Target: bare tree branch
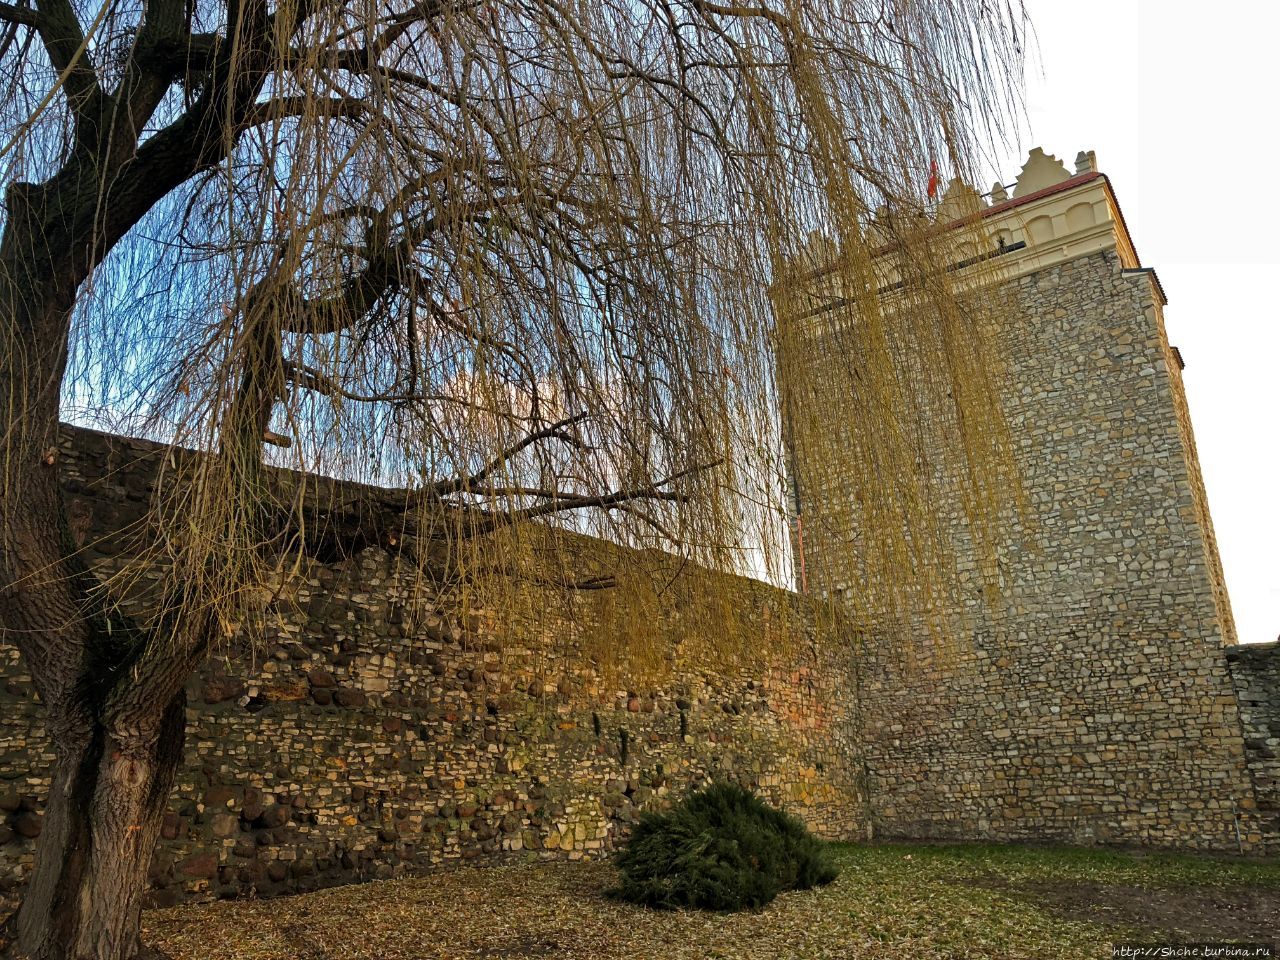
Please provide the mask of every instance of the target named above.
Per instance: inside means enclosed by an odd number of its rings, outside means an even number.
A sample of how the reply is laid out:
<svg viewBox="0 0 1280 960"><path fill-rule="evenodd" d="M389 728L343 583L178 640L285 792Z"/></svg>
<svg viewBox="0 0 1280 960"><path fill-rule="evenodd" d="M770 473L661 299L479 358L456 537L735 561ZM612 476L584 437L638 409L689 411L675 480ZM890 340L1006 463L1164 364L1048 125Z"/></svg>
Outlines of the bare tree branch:
<svg viewBox="0 0 1280 960"><path fill-rule="evenodd" d="M435 403L444 403L458 405L492 415L498 411L462 397L450 394L422 392L414 393L391 392L379 393L363 393L350 390L342 386L333 378L323 372L285 358L283 364L286 376L294 383L300 387L332 397L363 403L386 403L400 405Z"/></svg>
<svg viewBox="0 0 1280 960"><path fill-rule="evenodd" d="M368 116L372 108L364 99L353 97L336 97L318 98L306 96L280 97L254 104L244 115L238 126L241 130L292 117L306 116L313 119L326 118L341 118L354 119Z"/></svg>
<svg viewBox="0 0 1280 960"><path fill-rule="evenodd" d="M524 508L488 514L476 528L475 533L489 533L501 526L537 519L559 513L590 508L609 509L635 501L654 501L681 502L687 499L686 495L661 489L682 478L720 466L721 461L714 462L692 467L650 484L621 489L604 495L585 495L556 491L539 491L546 497L545 502Z"/></svg>
<svg viewBox="0 0 1280 960"><path fill-rule="evenodd" d="M99 83L96 70L88 50L88 40L69 0L39 0L35 25L52 65L64 79L63 84L68 103L80 129L90 120L100 116L106 97Z"/></svg>
<svg viewBox="0 0 1280 960"><path fill-rule="evenodd" d="M470 476L439 482L431 488L433 495L440 497L455 493L480 491L487 478L508 463L522 451L544 440L554 439L575 448L582 447L581 441L566 429L586 420L589 414L582 412L558 421L528 435L506 450L480 470Z"/></svg>
<svg viewBox="0 0 1280 960"><path fill-rule="evenodd" d="M4 2L0 2L0 19L11 23L40 28L42 18L38 12L25 5L19 6Z"/></svg>

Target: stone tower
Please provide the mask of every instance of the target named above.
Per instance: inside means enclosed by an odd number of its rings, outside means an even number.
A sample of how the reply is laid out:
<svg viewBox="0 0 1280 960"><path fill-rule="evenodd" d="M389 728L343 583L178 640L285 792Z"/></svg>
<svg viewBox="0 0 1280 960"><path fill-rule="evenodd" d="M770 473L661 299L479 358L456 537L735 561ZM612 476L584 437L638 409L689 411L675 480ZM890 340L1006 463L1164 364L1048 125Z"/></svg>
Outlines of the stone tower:
<svg viewBox="0 0 1280 960"><path fill-rule="evenodd" d="M864 710L868 784L877 834L888 836L1055 838L1073 842L1132 842L1235 849L1260 840L1234 693L1222 649L1236 640L1181 379L1182 358L1167 340L1162 315L1165 297L1154 271L1140 264L1111 185L1088 151L1077 156L1074 173L1038 148L1032 150L1010 194L1000 183L985 197L954 183L936 213L943 226L968 196L987 248L975 255L999 262L993 295L1011 297L1014 306L997 334L1004 360L998 388L1030 517L1004 530L999 555L1002 602L992 605L978 589L962 590L952 617L958 635L950 656L905 663L874 636L879 621L874 608L858 697ZM791 465L806 589L813 594L843 600L859 589L857 533L848 502L858 491L799 452ZM821 314L821 269L802 277L808 291L798 357L786 357L789 377L820 376L836 345L811 318ZM977 578L958 514L953 539L961 575ZM789 300L779 299L779 324L797 323ZM821 412L834 431L843 426L837 404Z"/></svg>

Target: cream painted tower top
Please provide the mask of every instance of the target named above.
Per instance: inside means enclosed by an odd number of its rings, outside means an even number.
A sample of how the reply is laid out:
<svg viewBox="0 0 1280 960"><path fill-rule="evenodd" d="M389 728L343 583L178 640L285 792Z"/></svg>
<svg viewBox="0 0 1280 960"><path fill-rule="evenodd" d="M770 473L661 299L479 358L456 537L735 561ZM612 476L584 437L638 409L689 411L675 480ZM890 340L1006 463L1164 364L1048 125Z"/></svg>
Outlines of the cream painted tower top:
<svg viewBox="0 0 1280 960"><path fill-rule="evenodd" d="M1098 170L1094 151L1079 151L1072 171L1057 157L1037 147L1031 149L1012 188L997 182L985 196L959 179L950 181L932 215L938 225L977 220L980 227L976 238L981 250L968 240L961 242L957 260L998 258L998 277L988 271L980 282L1006 281L1102 250L1113 250L1126 270L1142 269L1108 178ZM801 303L793 303L782 313L794 321L824 313L823 301L832 301L845 294L832 268L837 252L829 239L815 233L802 258L812 269L796 271L775 286L776 294L801 294ZM878 259L876 268L887 292L901 278L891 256ZM1148 270L1160 300L1164 302L1163 290L1153 272ZM879 230L876 219L867 228L873 237Z"/></svg>
<svg viewBox="0 0 1280 960"><path fill-rule="evenodd" d="M977 214L990 223L990 231L999 248L1006 250L1005 277L1015 277L1103 249L1115 249L1124 268L1137 269L1140 265L1121 212L1107 177L1098 171L1094 151L1081 151L1076 157L1074 174L1053 155L1036 146L1031 150L1017 178L1010 197L1004 184L995 183L987 197L977 198ZM944 222L975 210L973 203L963 208L951 199L972 189L954 180L939 205L938 220Z"/></svg>

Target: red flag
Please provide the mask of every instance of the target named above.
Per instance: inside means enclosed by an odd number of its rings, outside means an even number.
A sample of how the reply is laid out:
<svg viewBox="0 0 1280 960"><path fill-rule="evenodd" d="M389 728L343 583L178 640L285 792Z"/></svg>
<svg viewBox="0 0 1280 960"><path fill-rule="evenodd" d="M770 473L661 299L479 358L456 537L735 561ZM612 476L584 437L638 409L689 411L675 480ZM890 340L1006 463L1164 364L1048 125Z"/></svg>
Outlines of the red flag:
<svg viewBox="0 0 1280 960"><path fill-rule="evenodd" d="M927 187L927 195L930 200L934 199L937 195L940 184L940 180L939 173L936 161L931 161L930 168L930 175Z"/></svg>

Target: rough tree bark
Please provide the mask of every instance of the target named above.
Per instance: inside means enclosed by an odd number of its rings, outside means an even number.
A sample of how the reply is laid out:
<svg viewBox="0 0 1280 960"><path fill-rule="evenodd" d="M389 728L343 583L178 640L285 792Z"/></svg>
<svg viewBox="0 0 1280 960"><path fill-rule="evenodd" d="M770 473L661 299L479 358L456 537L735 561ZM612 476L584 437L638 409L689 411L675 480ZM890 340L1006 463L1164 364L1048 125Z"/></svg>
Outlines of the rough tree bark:
<svg viewBox="0 0 1280 960"><path fill-rule="evenodd" d="M77 716L61 718L49 728L57 744L57 755L36 864L16 925L21 948L33 958L132 957L140 951L139 930L145 879L183 747L185 696L180 693L162 710L141 718L141 726L130 729L109 715L91 716L92 702L82 704Z"/></svg>
<svg viewBox="0 0 1280 960"><path fill-rule="evenodd" d="M47 713L47 727L56 758L35 868L15 927L21 950L34 958L129 957L136 953L143 883L164 807L181 754L184 716L181 685L164 700L150 701L135 669L146 646L143 635L100 605L93 576L78 555L63 510L57 467L58 403L67 353L68 326L78 284L67 248L35 240L43 231L40 189L19 184L7 196L9 220L0 249L0 401L4 406L4 497L0 509L0 633L19 647Z"/></svg>
<svg viewBox="0 0 1280 960"><path fill-rule="evenodd" d="M139 920L146 875L182 749L185 683L204 653L213 624L196 610L143 629L103 603L101 586L78 554L63 507L57 464L59 408L72 314L80 286L135 223L180 184L223 159L266 77L271 22L264 0L236 4L232 26L245 25L238 61L227 52L214 59L202 94L185 113L141 144L140 134L195 49L181 3L164 0L148 5L130 67L114 94L102 90L93 72L73 10L60 0L51 0L29 12L56 67L64 72L66 96L75 119L75 141L59 171L41 184L14 183L7 189L0 252L0 523L0 637L18 646L43 705L56 758L37 857L21 909L10 925L19 953L38 960L126 960L139 952ZM192 45L177 43L183 58L156 56L184 34Z"/></svg>

